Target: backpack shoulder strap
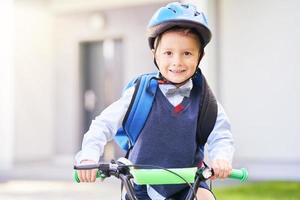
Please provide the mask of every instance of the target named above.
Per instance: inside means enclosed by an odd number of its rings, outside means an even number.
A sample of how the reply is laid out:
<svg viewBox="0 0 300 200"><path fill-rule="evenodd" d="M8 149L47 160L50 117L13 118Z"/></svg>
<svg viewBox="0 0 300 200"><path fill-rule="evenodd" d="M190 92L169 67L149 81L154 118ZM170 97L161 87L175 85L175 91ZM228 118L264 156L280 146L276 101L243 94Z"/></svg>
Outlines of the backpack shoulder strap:
<svg viewBox="0 0 300 200"><path fill-rule="evenodd" d="M217 117L218 111L217 101L205 78L202 74L201 95L200 108L200 112L198 116L197 135L197 140L199 145L205 145L206 142L215 125Z"/></svg>
<svg viewBox="0 0 300 200"><path fill-rule="evenodd" d="M145 123L152 106L158 84L157 81L153 81L153 77L156 77L157 73L153 73L149 74L145 74L141 75L137 78L130 82L126 87L127 88L131 87L131 86L135 85L135 89L129 106L122 123L122 127L118 131L115 138L118 144L125 150L130 149L135 143Z"/></svg>

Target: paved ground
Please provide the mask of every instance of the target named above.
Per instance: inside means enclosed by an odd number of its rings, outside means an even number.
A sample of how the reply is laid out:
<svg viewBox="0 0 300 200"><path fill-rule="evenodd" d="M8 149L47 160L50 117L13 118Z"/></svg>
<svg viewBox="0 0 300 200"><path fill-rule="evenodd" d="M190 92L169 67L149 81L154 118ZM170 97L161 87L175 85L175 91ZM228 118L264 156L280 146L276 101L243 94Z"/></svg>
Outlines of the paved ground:
<svg viewBox="0 0 300 200"><path fill-rule="evenodd" d="M72 175L73 171L71 162L59 163L61 162L33 162L35 163L19 164L12 170L6 171L0 171L0 200L72 200L101 200L120 199L120 182L115 178L108 179L103 182L99 181L95 183L83 183L79 184L74 182Z"/></svg>
<svg viewBox="0 0 300 200"><path fill-rule="evenodd" d="M0 184L0 199L3 200L72 200L83 200L116 199L120 199L120 191L117 182L108 180L104 183L86 184L80 184L74 183L67 181L31 181L14 180Z"/></svg>

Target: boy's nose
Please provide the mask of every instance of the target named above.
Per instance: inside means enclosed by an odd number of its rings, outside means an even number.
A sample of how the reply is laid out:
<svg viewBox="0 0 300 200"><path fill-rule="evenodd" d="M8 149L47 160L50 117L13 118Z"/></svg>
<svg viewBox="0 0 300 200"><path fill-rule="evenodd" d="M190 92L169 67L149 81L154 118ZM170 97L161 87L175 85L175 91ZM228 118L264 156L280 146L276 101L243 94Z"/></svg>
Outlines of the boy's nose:
<svg viewBox="0 0 300 200"><path fill-rule="evenodd" d="M180 66L182 61L181 58L181 56L179 55L174 55L172 64L174 65L172 66Z"/></svg>

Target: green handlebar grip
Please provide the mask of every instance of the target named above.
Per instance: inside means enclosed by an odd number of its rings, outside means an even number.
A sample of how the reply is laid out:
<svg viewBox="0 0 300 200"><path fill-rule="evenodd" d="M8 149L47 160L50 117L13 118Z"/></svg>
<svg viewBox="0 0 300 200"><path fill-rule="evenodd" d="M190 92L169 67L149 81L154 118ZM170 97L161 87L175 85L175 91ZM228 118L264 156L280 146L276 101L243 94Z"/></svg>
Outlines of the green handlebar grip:
<svg viewBox="0 0 300 200"><path fill-rule="evenodd" d="M131 169L131 172L134 178L134 182L137 184L143 185L148 184L152 185L169 184L182 184L187 182L192 183L194 182L197 170L196 166L192 168L181 168L167 169L181 176L182 178L178 177L178 176L170 172L163 169ZM245 182L248 178L248 173L246 169L242 168L243 169L233 169L230 175L229 174L229 178L238 179L242 181L240 182ZM184 182L183 178L182 180L183 177L185 180Z"/></svg>
<svg viewBox="0 0 300 200"><path fill-rule="evenodd" d="M77 170L74 170L73 177L75 182L80 183L80 179L79 179ZM105 178L105 176L103 174L102 175L100 171L97 171L96 178Z"/></svg>
<svg viewBox="0 0 300 200"><path fill-rule="evenodd" d="M73 177L75 182L80 183L79 176L78 178L78 173L75 169L73 172Z"/></svg>
<svg viewBox="0 0 300 200"><path fill-rule="evenodd" d="M238 179L242 181L240 182L245 182L248 178L248 171L244 168L240 169L233 169L230 175L229 174L229 178Z"/></svg>
<svg viewBox="0 0 300 200"><path fill-rule="evenodd" d="M190 183L193 183L196 175L197 170L196 166L192 168L177 168L167 169L181 176L183 178L181 178L174 174L168 171L161 169L131 169L131 172L134 178L134 182L137 184L141 185L148 184L154 185L165 184L178 184L187 183L183 180L185 180Z"/></svg>

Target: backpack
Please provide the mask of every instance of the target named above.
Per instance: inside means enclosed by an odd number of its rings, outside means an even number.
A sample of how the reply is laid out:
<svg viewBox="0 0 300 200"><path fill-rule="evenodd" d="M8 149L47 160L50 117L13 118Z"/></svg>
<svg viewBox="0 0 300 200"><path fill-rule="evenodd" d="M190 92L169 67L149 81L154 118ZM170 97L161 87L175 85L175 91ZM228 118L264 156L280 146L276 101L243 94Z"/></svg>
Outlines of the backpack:
<svg viewBox="0 0 300 200"><path fill-rule="evenodd" d="M126 113L122 123L122 127L118 130L115 136L115 140L118 145L123 149L127 151L127 157L130 150L133 146L137 140L140 133L143 128L149 114L151 110L152 106L158 86L158 81L154 79L157 77L157 73L152 73L148 74L144 74L139 76L128 83L125 89L129 88L135 85L135 89L128 109ZM193 84L198 84L201 92L200 102L197 127L197 137L196 139L199 146L204 146L206 142L209 135L213 129L216 121L217 115L217 102L213 94L200 70L199 69L200 73L196 73L195 77L193 79Z"/></svg>

